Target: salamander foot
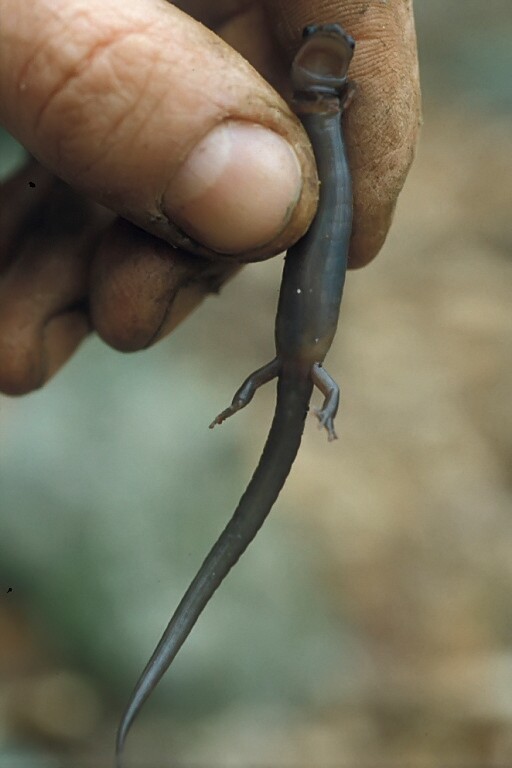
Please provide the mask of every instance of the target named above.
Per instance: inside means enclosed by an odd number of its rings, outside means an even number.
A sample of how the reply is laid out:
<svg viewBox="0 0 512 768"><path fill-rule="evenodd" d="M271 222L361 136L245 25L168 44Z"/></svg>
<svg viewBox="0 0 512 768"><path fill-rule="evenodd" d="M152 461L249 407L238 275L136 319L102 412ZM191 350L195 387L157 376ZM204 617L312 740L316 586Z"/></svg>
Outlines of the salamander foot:
<svg viewBox="0 0 512 768"><path fill-rule="evenodd" d="M279 358L276 358L269 363L251 374L243 383L234 396L231 405L220 413L212 422L209 426L211 430L218 424L222 424L225 420L246 406L252 399L256 391L259 387L277 377L279 373L281 365Z"/></svg>
<svg viewBox="0 0 512 768"><path fill-rule="evenodd" d="M312 366L311 376L316 387L324 394L325 398L323 405L321 409L313 409L319 421L319 428L324 427L328 433L328 441L338 439L334 427L334 421L339 405L340 395L340 391L339 387L336 383L320 364L317 363Z"/></svg>

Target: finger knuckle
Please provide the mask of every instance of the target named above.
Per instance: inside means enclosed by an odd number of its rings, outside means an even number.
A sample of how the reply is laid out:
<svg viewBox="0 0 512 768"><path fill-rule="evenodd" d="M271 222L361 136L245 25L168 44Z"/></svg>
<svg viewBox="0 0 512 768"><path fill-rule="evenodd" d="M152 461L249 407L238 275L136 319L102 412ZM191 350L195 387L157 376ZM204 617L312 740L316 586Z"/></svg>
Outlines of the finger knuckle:
<svg viewBox="0 0 512 768"><path fill-rule="evenodd" d="M36 344L30 339L21 339L11 332L8 327L2 329L2 335L0 339L0 392L11 396L24 395L39 388L42 384L40 357Z"/></svg>

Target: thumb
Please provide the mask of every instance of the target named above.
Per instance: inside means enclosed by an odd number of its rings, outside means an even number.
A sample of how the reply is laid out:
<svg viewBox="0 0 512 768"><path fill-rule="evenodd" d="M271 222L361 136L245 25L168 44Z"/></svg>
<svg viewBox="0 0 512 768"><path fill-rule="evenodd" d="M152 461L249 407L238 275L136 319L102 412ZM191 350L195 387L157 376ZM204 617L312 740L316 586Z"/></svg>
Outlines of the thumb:
<svg viewBox="0 0 512 768"><path fill-rule="evenodd" d="M300 125L285 103L243 58L198 22L162 0L45 0L0 0L0 121L42 164L81 191L169 243L179 242L180 232L214 251L226 254L243 252L247 259L263 258L286 248L304 232L314 213L317 189L313 158Z"/></svg>

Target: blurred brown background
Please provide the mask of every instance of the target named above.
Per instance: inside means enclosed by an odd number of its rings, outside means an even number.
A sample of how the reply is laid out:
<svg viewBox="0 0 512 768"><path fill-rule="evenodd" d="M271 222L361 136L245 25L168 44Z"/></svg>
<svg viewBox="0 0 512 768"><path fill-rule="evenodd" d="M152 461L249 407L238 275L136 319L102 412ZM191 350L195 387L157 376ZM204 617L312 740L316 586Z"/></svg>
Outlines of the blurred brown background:
<svg viewBox="0 0 512 768"><path fill-rule="evenodd" d="M139 766L401 766L512 766L512 259L512 99L511 72L512 7L509 0L429 0L416 6L424 97L424 125L417 159L403 193L389 240L375 264L349 276L338 337L328 360L329 371L343 383L343 407L338 419L339 442L329 446L310 422L294 472L262 533L213 601L162 686L133 731L127 755ZM116 722L135 680L205 552L227 520L259 456L273 407L273 387L260 393L251 407L214 434L205 429L245 375L272 355L274 310L282 263L252 266L159 348L133 356L119 356L93 339L46 390L19 400L0 398L0 766L110 766ZM17 153L4 137L1 156L5 171Z"/></svg>

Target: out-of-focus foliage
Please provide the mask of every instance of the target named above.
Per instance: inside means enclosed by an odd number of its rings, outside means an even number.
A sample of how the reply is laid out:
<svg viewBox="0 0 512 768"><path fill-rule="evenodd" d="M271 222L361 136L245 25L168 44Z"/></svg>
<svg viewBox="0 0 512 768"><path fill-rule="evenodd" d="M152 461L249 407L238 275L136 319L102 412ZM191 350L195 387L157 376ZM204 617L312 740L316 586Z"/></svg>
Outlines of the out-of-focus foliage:
<svg viewBox="0 0 512 768"><path fill-rule="evenodd" d="M385 249L373 265L349 277L337 340L327 367L343 384L343 406L337 421L341 440L332 446L309 424L294 472L268 523L207 611L132 738L131 749L144 765L176 762L227 765L357 765L371 762L509 764L512 751L512 329L511 296L512 102L507 57L512 31L509 0L416 3L426 111L420 148ZM0 399L0 649L0 700L5 744L79 747L95 766L111 752L114 723L120 707L205 552L229 516L258 457L273 407L273 387L260 393L252 407L212 434L205 427L248 372L271 356L272 321L281 264L253 265L159 348L132 356L117 355L93 339L46 390L19 400Z"/></svg>

